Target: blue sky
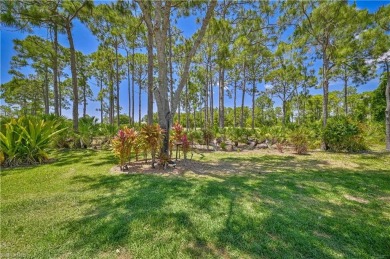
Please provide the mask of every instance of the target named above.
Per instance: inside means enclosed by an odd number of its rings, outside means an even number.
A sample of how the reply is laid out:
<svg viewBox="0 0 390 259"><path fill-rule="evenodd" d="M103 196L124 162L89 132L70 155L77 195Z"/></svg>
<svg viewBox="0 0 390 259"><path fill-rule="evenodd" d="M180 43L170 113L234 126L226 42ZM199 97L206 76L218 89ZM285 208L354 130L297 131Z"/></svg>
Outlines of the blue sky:
<svg viewBox="0 0 390 259"><path fill-rule="evenodd" d="M13 39L23 39L30 34L14 30L16 29L1 27L1 44L0 48L1 54L1 83L8 82L12 76L7 73L10 68L10 63L11 57L16 54L13 48ZM75 20L73 31L75 46L75 48L85 54L89 54L97 50L99 43L94 35L88 30L86 26ZM192 35L197 28L194 17L189 17L184 19L180 19L177 26L183 31L184 35ZM365 9L367 8L370 12L376 11L380 6L389 4L389 1L357 1L358 8ZM127 92L127 78L121 82L120 103L124 113L127 113L128 109ZM359 87L358 90L360 92L374 90L377 86L380 79L376 78ZM100 107L99 102L89 101L87 113L93 116L100 117L100 113L96 109ZM33 34L46 38L47 36L47 30L42 28L40 29L35 29ZM142 116L146 115L146 104L147 98L145 92L142 95L142 109ZM342 89L342 82L332 82L330 86L330 91ZM59 35L59 42L64 46L68 47L68 41L65 35ZM90 82L91 87L96 97L98 90L94 79L92 78ZM226 106L232 106L233 101L226 96L225 98ZM136 98L135 109L136 109L135 113L136 121L138 118L138 98ZM247 95L245 101L246 105L251 105L251 96ZM63 110L63 114L68 117L71 118L71 110ZM214 91L215 100L213 104L217 104L218 92L216 87ZM315 89L310 93L315 94L322 94L322 89ZM259 84L259 90L264 90L264 84ZM27 67L24 72L28 73L31 72ZM238 100L241 100L241 93L239 91ZM278 105L279 103L276 99L274 104ZM82 109L80 105L80 113Z"/></svg>

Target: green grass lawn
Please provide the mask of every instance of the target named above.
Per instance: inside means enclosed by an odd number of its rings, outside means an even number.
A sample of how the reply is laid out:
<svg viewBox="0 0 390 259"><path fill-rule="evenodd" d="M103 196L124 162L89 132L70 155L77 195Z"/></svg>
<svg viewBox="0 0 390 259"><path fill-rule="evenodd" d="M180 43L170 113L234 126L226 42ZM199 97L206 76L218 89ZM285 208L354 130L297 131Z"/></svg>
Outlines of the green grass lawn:
<svg viewBox="0 0 390 259"><path fill-rule="evenodd" d="M1 170L1 257L52 258L257 258L390 258L390 155L382 153L358 154L341 154L316 152L303 156L291 154L279 154L267 151L232 153L205 153L204 158L196 154L189 166L190 170L182 172L140 174L136 173L122 174L108 172L117 162L110 151L63 151L56 154L56 162L40 166Z"/></svg>

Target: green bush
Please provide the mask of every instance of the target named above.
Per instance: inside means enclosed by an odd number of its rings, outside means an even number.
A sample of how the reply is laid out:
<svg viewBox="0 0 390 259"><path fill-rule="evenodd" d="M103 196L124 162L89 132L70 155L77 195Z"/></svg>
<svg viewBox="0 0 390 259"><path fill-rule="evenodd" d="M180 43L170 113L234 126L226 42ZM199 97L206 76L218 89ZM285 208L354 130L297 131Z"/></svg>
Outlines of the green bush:
<svg viewBox="0 0 390 259"><path fill-rule="evenodd" d="M309 144L310 135L310 131L304 128L297 128L290 133L289 137L289 141L294 147L295 151L299 154L306 154L308 150Z"/></svg>
<svg viewBox="0 0 390 259"><path fill-rule="evenodd" d="M200 131L196 130L192 130L187 133L188 140L193 143L195 142L199 144L203 144L203 133Z"/></svg>
<svg viewBox="0 0 390 259"><path fill-rule="evenodd" d="M323 139L331 151L343 151L354 152L368 150L364 140L363 132L361 126L357 123L346 117L339 117L335 118L330 118L323 132Z"/></svg>
<svg viewBox="0 0 390 259"><path fill-rule="evenodd" d="M204 143L207 145L207 149L209 145L210 144L214 137L213 131L211 129L205 128L206 129L202 129L202 134Z"/></svg>
<svg viewBox="0 0 390 259"><path fill-rule="evenodd" d="M234 142L234 145L237 146L238 146L238 143L242 141L244 137L244 129L240 128L228 128L227 132L227 136L230 141Z"/></svg>
<svg viewBox="0 0 390 259"><path fill-rule="evenodd" d="M66 128L60 128L61 123L54 119L46 121L36 117L22 117L18 119L11 119L5 126L0 133L0 147L4 157L4 165L11 166L22 164L35 164L44 162L48 160L48 155L46 151L54 136L65 130Z"/></svg>

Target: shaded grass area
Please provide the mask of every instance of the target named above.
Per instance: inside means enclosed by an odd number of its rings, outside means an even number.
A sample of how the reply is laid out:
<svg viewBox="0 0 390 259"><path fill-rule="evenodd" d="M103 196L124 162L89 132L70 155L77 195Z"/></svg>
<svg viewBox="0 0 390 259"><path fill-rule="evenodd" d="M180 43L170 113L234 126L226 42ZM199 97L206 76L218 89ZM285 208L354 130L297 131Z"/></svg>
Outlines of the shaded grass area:
<svg viewBox="0 0 390 259"><path fill-rule="evenodd" d="M389 258L390 251L390 155L382 153L360 154L338 154L317 152L306 156L260 152L224 153L209 153L205 156L197 156L189 163L187 171L174 174L163 173L149 174L116 174L108 173L111 167L117 162L110 152L86 150L59 152L55 163L41 166L1 170L1 254L38 258L58 257L65 258L263 258Z"/></svg>

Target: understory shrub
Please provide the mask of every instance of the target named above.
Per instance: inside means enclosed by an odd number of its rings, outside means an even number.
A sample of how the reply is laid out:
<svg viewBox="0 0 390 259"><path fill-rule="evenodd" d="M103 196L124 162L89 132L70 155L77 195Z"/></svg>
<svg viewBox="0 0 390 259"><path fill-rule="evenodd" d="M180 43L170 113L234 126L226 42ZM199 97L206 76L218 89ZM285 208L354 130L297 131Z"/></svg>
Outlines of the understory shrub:
<svg viewBox="0 0 390 259"><path fill-rule="evenodd" d="M213 131L212 130L208 128L204 128L203 130L202 128L202 134L204 143L207 145L207 150L209 146L214 137Z"/></svg>
<svg viewBox="0 0 390 259"><path fill-rule="evenodd" d="M339 117L335 118L330 118L323 132L323 138L325 142L328 146L330 150L339 152L340 151L345 151L352 152L363 151L368 149L365 142L363 134L362 127L357 123L346 117Z"/></svg>
<svg viewBox="0 0 390 259"><path fill-rule="evenodd" d="M293 146L295 151L299 154L306 154L308 150L310 135L310 131L304 128L300 127L292 131L289 136L289 141Z"/></svg>

